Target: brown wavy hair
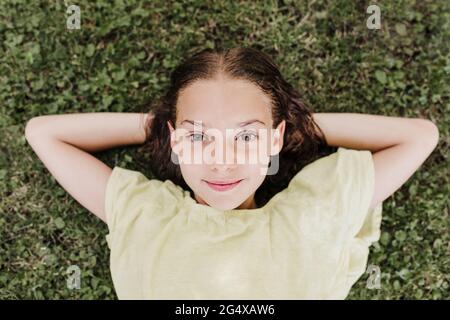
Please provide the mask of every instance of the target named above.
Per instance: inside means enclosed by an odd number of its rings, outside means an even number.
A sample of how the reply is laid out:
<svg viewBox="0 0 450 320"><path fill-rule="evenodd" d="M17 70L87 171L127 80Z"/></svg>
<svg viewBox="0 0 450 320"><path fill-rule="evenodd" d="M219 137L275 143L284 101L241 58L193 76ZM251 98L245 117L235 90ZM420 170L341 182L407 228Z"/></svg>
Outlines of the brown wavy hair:
<svg viewBox="0 0 450 320"><path fill-rule="evenodd" d="M179 165L174 164L171 159L170 132L166 122L170 120L172 124L176 123L176 108L179 92L198 80L211 80L222 74L232 79L247 80L258 86L261 90L271 98L272 108L273 128L277 127L282 120L286 120L283 146L279 154L279 168L277 174L267 176L255 194L255 201L258 207L262 206L274 195L285 188L293 176L305 165L330 152L333 148L328 146L323 133L313 119L312 113L300 96L299 92L283 79L279 69L271 58L259 49L250 48L213 49L207 48L196 53L186 59L172 71L168 88L164 94L149 111L153 116L146 125L146 140L142 147L143 151L147 154L150 160L149 167L156 177L163 181L167 179L186 190L194 197L193 192L183 179Z"/></svg>

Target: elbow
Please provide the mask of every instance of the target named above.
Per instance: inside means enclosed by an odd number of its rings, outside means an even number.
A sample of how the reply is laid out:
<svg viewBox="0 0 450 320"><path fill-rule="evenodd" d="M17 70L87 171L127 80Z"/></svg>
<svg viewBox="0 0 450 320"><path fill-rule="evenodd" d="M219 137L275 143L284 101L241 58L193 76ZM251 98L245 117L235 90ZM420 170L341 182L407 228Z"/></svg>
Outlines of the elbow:
<svg viewBox="0 0 450 320"><path fill-rule="evenodd" d="M34 117L28 120L25 126L25 132L24 132L26 140L29 142L37 137L42 128L43 116L37 116L39 117Z"/></svg>
<svg viewBox="0 0 450 320"><path fill-rule="evenodd" d="M25 126L25 129L24 134L27 141L29 141L30 138L32 134L32 129L34 121L33 122L34 118L32 118L28 120Z"/></svg>
<svg viewBox="0 0 450 320"><path fill-rule="evenodd" d="M26 140L29 142L32 137L34 133L34 129L36 120L36 118L32 118L28 120L25 126L25 132L24 132Z"/></svg>
<svg viewBox="0 0 450 320"><path fill-rule="evenodd" d="M414 119L418 127L417 134L418 132L418 136L416 136L416 139L420 141L420 142L433 150L435 149L439 141L439 130L436 124L430 120L418 118L419 119Z"/></svg>

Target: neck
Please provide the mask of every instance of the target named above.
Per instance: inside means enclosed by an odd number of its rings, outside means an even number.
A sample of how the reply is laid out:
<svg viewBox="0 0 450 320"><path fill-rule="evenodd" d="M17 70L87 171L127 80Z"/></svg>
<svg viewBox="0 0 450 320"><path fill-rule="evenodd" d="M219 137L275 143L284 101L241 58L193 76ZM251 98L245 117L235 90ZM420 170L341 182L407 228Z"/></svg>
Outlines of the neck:
<svg viewBox="0 0 450 320"><path fill-rule="evenodd" d="M257 209L258 207L257 205L254 197L254 193L240 205L236 208L234 209ZM208 205L205 201L195 194L195 200L200 204Z"/></svg>

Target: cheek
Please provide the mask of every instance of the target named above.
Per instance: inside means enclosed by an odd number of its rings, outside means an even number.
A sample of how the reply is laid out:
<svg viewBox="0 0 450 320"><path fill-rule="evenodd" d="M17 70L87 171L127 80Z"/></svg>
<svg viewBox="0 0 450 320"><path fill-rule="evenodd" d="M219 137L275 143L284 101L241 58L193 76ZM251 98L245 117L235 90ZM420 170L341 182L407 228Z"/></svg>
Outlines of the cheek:
<svg viewBox="0 0 450 320"><path fill-rule="evenodd" d="M202 144L198 143L193 143L187 142L185 138L184 140L176 145L177 154L179 159L179 163L184 166L195 164L201 164L202 160L202 156L204 148Z"/></svg>
<svg viewBox="0 0 450 320"><path fill-rule="evenodd" d="M235 156L235 160L238 165L247 166L247 167L262 166L266 165L268 162L268 155L265 149L262 149L255 144L249 144L248 146L242 147L237 147ZM248 168L248 170L255 170L255 168Z"/></svg>
<svg viewBox="0 0 450 320"><path fill-rule="evenodd" d="M266 166L258 164L254 164L256 165L249 165L244 168L243 172L246 172L246 175L249 179L252 185L257 185L261 184L264 180L266 175L265 173L267 169L266 168L265 170Z"/></svg>
<svg viewBox="0 0 450 320"><path fill-rule="evenodd" d="M199 183L196 181L198 181L203 178L204 173L204 169L202 165L188 164L180 164L180 169L183 176L183 177L187 183L188 182Z"/></svg>
<svg viewBox="0 0 450 320"><path fill-rule="evenodd" d="M252 165L257 164L264 165L268 163L270 156L270 146L265 138L264 139L256 140L247 143L241 142L237 143L236 151L237 151L238 158L246 158L248 164Z"/></svg>

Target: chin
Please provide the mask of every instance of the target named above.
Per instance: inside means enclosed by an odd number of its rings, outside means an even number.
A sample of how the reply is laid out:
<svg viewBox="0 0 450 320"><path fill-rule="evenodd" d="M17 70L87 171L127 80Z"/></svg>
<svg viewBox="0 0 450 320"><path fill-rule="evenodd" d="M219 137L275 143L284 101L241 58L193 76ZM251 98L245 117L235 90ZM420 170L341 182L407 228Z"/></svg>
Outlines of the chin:
<svg viewBox="0 0 450 320"><path fill-rule="evenodd" d="M234 201L230 203L230 201L227 201L226 203L223 201L211 201L211 202L210 206L215 208L219 210L230 210L237 209L244 200L240 201L242 202L238 202Z"/></svg>

